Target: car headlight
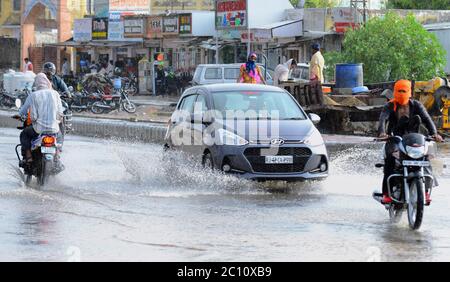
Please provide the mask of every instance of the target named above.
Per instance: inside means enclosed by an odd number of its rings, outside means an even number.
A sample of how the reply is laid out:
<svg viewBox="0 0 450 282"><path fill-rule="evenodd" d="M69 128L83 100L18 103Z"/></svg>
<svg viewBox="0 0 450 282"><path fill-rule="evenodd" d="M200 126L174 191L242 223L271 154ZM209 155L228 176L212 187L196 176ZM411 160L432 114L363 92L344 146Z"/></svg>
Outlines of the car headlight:
<svg viewBox="0 0 450 282"><path fill-rule="evenodd" d="M224 129L218 129L216 132L216 136L217 144L220 145L241 146L243 146L249 144L249 142L243 138L235 134L234 133Z"/></svg>
<svg viewBox="0 0 450 282"><path fill-rule="evenodd" d="M426 153L426 149L425 146L417 147L406 146L406 151L408 156L414 159L419 159L424 157Z"/></svg>
<svg viewBox="0 0 450 282"><path fill-rule="evenodd" d="M304 140L304 144L306 144L312 146L320 146L324 144L324 141L320 133L317 129L314 129L310 135Z"/></svg>

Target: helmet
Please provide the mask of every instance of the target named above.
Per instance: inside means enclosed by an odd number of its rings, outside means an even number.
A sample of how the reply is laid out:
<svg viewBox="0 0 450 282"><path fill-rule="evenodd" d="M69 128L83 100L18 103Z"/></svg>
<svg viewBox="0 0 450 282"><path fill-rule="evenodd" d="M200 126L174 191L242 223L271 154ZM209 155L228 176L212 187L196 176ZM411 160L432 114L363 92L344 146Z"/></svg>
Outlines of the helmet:
<svg viewBox="0 0 450 282"><path fill-rule="evenodd" d="M53 75L57 74L56 73L56 69L55 65L51 62L46 62L43 66L43 72L46 73L51 73Z"/></svg>

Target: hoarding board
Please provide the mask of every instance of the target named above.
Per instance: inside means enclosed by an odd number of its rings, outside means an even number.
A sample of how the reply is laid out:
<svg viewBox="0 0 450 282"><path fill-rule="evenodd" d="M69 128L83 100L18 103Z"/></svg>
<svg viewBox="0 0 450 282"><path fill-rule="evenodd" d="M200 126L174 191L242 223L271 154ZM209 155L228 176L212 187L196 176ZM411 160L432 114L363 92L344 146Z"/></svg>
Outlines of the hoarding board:
<svg viewBox="0 0 450 282"><path fill-rule="evenodd" d="M179 17L179 34L185 35L188 34L192 34L192 14L180 14Z"/></svg>
<svg viewBox="0 0 450 282"><path fill-rule="evenodd" d="M73 36L74 41L80 42L84 42L91 41L92 39L92 19L90 18L86 18L84 19L75 19L74 21Z"/></svg>
<svg viewBox="0 0 450 282"><path fill-rule="evenodd" d="M247 9L248 5L247 0L216 0L216 29L228 29L243 28L247 27L248 23L248 13Z"/></svg>
<svg viewBox="0 0 450 282"><path fill-rule="evenodd" d="M179 30L178 25L178 16L166 16L168 17L163 17L163 33L166 34L178 34Z"/></svg>
<svg viewBox="0 0 450 282"><path fill-rule="evenodd" d="M92 39L95 40L106 40L108 37L108 18L95 18L93 19L92 20Z"/></svg>

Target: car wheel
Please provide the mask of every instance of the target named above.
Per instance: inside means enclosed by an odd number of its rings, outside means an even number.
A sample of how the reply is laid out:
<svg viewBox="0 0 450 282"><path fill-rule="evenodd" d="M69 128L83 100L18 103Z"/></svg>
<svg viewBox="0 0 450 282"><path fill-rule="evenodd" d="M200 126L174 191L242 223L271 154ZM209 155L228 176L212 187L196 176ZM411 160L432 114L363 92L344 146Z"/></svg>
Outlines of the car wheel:
<svg viewBox="0 0 450 282"><path fill-rule="evenodd" d="M203 159L202 164L204 168L213 170L214 168L214 164L213 159L211 153L207 152L203 157Z"/></svg>

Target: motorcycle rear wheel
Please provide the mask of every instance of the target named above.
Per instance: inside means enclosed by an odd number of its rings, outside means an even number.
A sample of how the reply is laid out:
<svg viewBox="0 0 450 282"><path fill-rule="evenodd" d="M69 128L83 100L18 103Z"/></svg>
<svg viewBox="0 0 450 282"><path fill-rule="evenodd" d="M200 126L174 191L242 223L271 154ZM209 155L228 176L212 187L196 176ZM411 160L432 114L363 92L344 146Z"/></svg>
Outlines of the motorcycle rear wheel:
<svg viewBox="0 0 450 282"><path fill-rule="evenodd" d="M389 209L389 214L391 222L391 223L395 223L395 224L400 222L403 214L403 207L400 207L393 204Z"/></svg>
<svg viewBox="0 0 450 282"><path fill-rule="evenodd" d="M52 168L52 166L53 160L49 161L50 160L47 160L43 157L41 165L41 173L39 177L38 178L38 182L39 186L45 186L48 182Z"/></svg>
<svg viewBox="0 0 450 282"><path fill-rule="evenodd" d="M105 109L99 105L103 105L103 103L99 102L95 102L91 107L91 109L90 107L92 113L97 114L101 114L105 112Z"/></svg>
<svg viewBox="0 0 450 282"><path fill-rule="evenodd" d="M28 186L30 185L32 179L32 175L25 175L25 185Z"/></svg>

